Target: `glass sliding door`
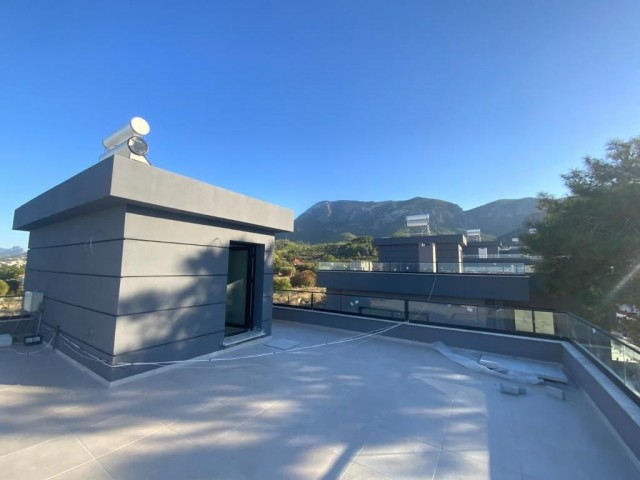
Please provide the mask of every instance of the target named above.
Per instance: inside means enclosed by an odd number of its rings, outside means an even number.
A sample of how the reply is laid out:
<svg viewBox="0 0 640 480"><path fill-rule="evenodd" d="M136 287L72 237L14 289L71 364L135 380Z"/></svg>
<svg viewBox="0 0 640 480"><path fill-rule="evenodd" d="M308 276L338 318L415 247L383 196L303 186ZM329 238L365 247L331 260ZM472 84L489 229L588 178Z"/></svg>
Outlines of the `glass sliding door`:
<svg viewBox="0 0 640 480"><path fill-rule="evenodd" d="M255 265L256 249L255 245L236 243L232 242L230 246L228 272L226 291L225 337L253 329L253 300L255 288Z"/></svg>

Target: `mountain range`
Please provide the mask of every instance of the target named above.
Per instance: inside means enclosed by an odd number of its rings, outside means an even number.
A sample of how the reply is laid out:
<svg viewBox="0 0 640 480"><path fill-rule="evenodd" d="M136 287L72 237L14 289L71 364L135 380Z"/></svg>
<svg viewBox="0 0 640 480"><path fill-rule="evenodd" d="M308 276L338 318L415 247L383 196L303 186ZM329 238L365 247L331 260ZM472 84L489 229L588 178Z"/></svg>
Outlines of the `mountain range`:
<svg viewBox="0 0 640 480"><path fill-rule="evenodd" d="M0 258L5 257L9 257L18 256L24 253L25 252L22 248L18 246L15 246L11 248L0 248Z"/></svg>
<svg viewBox="0 0 640 480"><path fill-rule="evenodd" d="M375 202L340 200L336 201L322 201L312 206L295 219L294 233L279 235L280 238L311 243L320 243L342 241L357 236L386 237L410 232L406 226L406 217L412 215L429 214L430 234L464 233L467 229L481 229L483 236L502 239L508 239L526 229L526 222L540 219L541 213L537 206L537 199L532 197L517 199L502 199L465 211L458 205L444 200L416 197L405 201L385 201Z"/></svg>

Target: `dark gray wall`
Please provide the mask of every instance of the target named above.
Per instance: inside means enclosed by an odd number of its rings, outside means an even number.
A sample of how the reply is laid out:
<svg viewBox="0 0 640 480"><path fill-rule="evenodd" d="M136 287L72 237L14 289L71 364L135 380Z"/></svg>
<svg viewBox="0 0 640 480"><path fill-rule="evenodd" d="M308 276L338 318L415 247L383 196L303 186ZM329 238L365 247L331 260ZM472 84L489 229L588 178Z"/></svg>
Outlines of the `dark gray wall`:
<svg viewBox="0 0 640 480"><path fill-rule="evenodd" d="M463 255L478 255L479 253L478 249L483 248L487 248L487 255L497 255L499 252L500 241L470 241L463 249Z"/></svg>
<svg viewBox="0 0 640 480"><path fill-rule="evenodd" d="M461 264L462 260L462 246L457 243L436 243L436 259L438 264L442 263Z"/></svg>
<svg viewBox="0 0 640 480"><path fill-rule="evenodd" d="M436 269L436 248L434 243L420 243L418 247L418 251L419 261L422 264L430 264L434 272Z"/></svg>
<svg viewBox="0 0 640 480"><path fill-rule="evenodd" d="M529 277L520 275L471 275L383 272L317 271L317 282L319 286L337 290L342 290L399 295L399 298L407 298L402 295L415 296L416 299L425 299L429 297L455 298L520 302L529 302Z"/></svg>
<svg viewBox="0 0 640 480"><path fill-rule="evenodd" d="M640 418L637 405L616 387L610 379L594 365L578 353L575 347L564 349L562 362L569 371L572 378L576 379L630 448L635 456L640 460Z"/></svg>

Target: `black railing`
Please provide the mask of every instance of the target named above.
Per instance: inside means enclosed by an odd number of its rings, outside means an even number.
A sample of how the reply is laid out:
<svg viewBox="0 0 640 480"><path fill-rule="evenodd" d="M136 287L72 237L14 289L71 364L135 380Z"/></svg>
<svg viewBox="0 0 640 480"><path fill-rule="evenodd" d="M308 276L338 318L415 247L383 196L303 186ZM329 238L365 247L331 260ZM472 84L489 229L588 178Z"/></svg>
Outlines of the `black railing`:
<svg viewBox="0 0 640 480"><path fill-rule="evenodd" d="M0 296L0 319L17 316L21 315L23 300L23 295L11 295L9 296Z"/></svg>
<svg viewBox="0 0 640 480"><path fill-rule="evenodd" d="M35 319L29 315L25 315L22 309L23 303L23 295L13 295L11 296L0 296L0 334L8 334L14 336L23 336L24 334L33 333L35 326Z"/></svg>

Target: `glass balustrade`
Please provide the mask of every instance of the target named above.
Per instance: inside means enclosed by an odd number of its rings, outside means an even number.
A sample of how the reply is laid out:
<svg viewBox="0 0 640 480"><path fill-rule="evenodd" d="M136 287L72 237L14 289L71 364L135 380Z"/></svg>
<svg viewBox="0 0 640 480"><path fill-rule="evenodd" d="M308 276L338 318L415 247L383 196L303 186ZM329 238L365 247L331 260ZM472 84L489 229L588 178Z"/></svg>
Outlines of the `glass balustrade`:
<svg viewBox="0 0 640 480"><path fill-rule="evenodd" d="M640 397L640 348L626 342L579 317L568 313L518 308L442 303L359 295L336 294L321 292L295 291L274 291L274 304L364 316L411 323L480 329L498 332L532 335L571 340L590 356L591 360L598 363L636 394Z"/></svg>

